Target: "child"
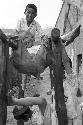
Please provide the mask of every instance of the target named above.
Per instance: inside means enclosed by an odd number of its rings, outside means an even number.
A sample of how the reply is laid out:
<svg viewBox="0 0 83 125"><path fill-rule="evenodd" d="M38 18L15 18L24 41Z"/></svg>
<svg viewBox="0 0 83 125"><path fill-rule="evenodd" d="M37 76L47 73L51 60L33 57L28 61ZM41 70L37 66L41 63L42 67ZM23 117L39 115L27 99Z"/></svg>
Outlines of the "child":
<svg viewBox="0 0 83 125"><path fill-rule="evenodd" d="M34 45L42 44L41 43L41 38L43 33L42 29L40 25L37 21L33 20L36 18L37 14L37 9L36 5L32 4L28 4L25 9L24 13L26 17L24 20L22 17L22 19L18 21L17 28L17 30L20 34L20 32L23 32L24 41L26 41L26 47L29 48L33 46ZM23 83L22 81L23 84L21 85L26 86L25 83L30 81L30 77L32 76L28 76L23 74L22 75ZM34 40L32 44L30 40L29 42L26 37L26 32L30 32L34 37ZM42 77L39 78L44 79ZM23 89L24 90L25 90L24 86Z"/></svg>
<svg viewBox="0 0 83 125"><path fill-rule="evenodd" d="M25 12L24 13L26 17L24 20L22 17L22 19L18 21L17 27L17 31L19 32L28 31L32 33L33 36L34 34L35 40L34 42L33 45L41 43L41 37L43 33L42 29L40 25L37 21L33 20L36 18L37 14L37 9L36 5L32 4L28 4L25 9ZM37 38L40 40L36 41L36 39Z"/></svg>

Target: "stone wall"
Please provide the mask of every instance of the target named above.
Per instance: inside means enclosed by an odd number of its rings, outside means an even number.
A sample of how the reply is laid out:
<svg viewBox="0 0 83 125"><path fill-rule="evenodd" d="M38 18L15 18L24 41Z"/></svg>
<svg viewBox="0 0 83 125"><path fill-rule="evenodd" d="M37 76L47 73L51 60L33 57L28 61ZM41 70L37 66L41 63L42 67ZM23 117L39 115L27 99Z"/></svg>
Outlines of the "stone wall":
<svg viewBox="0 0 83 125"><path fill-rule="evenodd" d="M71 105L74 104L75 111L77 114L77 118L75 119L73 119L73 124L76 125L82 125L82 119L80 111L80 107L78 101L76 100L79 100L79 97L77 97L78 89L79 88L80 93L81 91L81 98L83 98L83 0L64 0L61 12L60 13L57 21L56 26L61 29L61 35L64 34L68 33L69 32L80 24L81 24L81 26L80 35L72 42L74 43L72 43L66 47L66 50L68 54L72 61L73 71L77 76L77 77L76 81L73 81L71 82L75 84L71 84L71 87L67 87L72 89L68 90L66 94L68 94L68 99L72 98L72 101L69 100L69 102ZM81 57L80 62L81 63L79 67L80 69L79 73L78 71L78 67L79 63L78 57ZM69 105L70 108L69 109L73 108L73 107ZM69 124L72 124L71 119ZM71 95L69 94L71 91ZM74 111L74 109L71 110ZM73 115L74 117L74 114Z"/></svg>

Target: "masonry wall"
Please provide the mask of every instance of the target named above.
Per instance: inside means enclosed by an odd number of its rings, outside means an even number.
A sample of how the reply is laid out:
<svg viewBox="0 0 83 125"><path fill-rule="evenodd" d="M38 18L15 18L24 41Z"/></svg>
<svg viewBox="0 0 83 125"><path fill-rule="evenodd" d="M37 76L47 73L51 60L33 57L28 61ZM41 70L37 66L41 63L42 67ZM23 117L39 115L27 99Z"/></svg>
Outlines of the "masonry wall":
<svg viewBox="0 0 83 125"><path fill-rule="evenodd" d="M73 71L74 73L79 75L78 84L80 84L79 86L82 94L83 96L83 0L64 0L62 9L60 13L57 21L56 26L57 27L60 29L61 29L61 35L64 34L65 34L69 32L80 24L81 24L81 28L80 35L72 42L74 43L72 43L66 47L66 50L68 54L72 61ZM81 70L79 74L78 73L78 56L81 55L82 55L82 62L80 67L80 71Z"/></svg>

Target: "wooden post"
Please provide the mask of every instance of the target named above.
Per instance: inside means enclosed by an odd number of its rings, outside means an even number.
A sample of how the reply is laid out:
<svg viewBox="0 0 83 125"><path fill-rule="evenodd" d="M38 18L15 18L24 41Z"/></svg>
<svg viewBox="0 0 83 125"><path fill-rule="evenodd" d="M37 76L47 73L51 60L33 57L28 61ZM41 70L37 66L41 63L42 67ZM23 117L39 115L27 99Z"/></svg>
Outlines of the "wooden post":
<svg viewBox="0 0 83 125"><path fill-rule="evenodd" d="M20 73L18 73L18 77L19 87L19 98L25 97L24 96L24 91L22 89L22 85L21 87L22 81L22 74ZM17 123L17 125L24 125L24 122L22 120L18 120Z"/></svg>
<svg viewBox="0 0 83 125"><path fill-rule="evenodd" d="M82 125L83 125L83 113L82 115Z"/></svg>
<svg viewBox="0 0 83 125"><path fill-rule="evenodd" d="M1 39L0 42L0 125L6 125L7 111L7 95L6 97L8 86L8 68L9 54L9 46L7 42L5 42L5 45L2 41Z"/></svg>

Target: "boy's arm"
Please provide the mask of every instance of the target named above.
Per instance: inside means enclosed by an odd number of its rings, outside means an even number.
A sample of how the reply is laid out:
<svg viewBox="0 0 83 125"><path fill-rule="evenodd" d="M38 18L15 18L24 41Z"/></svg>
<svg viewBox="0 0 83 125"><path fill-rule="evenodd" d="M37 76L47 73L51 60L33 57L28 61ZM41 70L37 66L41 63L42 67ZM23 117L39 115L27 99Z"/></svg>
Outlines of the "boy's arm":
<svg viewBox="0 0 83 125"><path fill-rule="evenodd" d="M66 46L74 41L75 38L79 36L80 32L80 29L81 25L80 25L74 29L67 34L66 34L62 36L61 37L63 43L65 43L65 47Z"/></svg>

